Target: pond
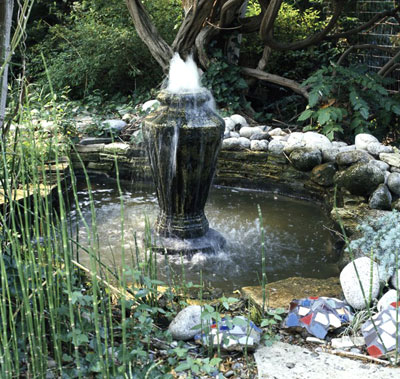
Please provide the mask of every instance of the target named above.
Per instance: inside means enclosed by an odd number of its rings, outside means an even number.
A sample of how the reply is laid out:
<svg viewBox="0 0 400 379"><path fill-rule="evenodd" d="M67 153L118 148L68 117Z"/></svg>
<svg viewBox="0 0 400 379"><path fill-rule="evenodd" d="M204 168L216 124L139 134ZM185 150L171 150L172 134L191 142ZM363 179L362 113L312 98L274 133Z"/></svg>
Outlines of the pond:
<svg viewBox="0 0 400 379"><path fill-rule="evenodd" d="M184 271L185 280L198 284L201 271L204 284L213 288L218 288L226 292L245 286L260 284L262 261L261 239L258 204L261 210L265 232L265 253L267 277L270 282L294 276L320 278L325 278L339 274L336 263L338 257L329 227L331 223L321 204L299 200L273 193L235 188L213 186L205 210L211 227L221 233L226 239L227 243L223 250L214 254L198 253L190 257L176 255L158 256L159 279L166 281L180 281ZM114 268L122 265L121 245L125 246L126 264L136 264L135 235L139 249L139 260L143 258L144 251L143 244L146 218L152 226L158 214L158 206L154 188L150 185L121 181L121 186L123 199L124 241L121 240L121 204L116 180L96 176L91 182L99 242L99 252L102 262ZM79 204L86 222L91 226L92 218L89 193L85 184L80 183L78 187ZM88 234L82 221L77 219L77 210L73 208L70 213L71 220L79 234L79 243L84 246L88 244ZM89 264L88 254L82 251L80 255L81 264Z"/></svg>

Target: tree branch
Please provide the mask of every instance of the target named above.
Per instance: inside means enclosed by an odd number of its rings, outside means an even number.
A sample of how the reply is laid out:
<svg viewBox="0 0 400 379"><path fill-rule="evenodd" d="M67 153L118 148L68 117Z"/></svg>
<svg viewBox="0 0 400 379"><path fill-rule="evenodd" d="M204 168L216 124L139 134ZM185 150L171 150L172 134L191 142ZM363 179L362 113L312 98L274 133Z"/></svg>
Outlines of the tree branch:
<svg viewBox="0 0 400 379"><path fill-rule="evenodd" d="M271 0L263 19L260 29L260 35L265 44L269 46L273 49L282 51L289 50L295 50L302 49L322 41L330 31L334 28L346 4L350 0L332 0L335 4L334 12L329 22L323 30L303 40L290 43L284 43L275 40L273 34L274 24L280 9L283 0Z"/></svg>
<svg viewBox="0 0 400 379"><path fill-rule="evenodd" d="M378 71L378 75L386 76L387 71L392 71L392 66L396 65L400 59L400 48L395 55Z"/></svg>
<svg viewBox="0 0 400 379"><path fill-rule="evenodd" d="M126 0L126 4L133 21L136 30L140 38L147 46L151 54L159 64L165 72L168 70L169 62L173 55L173 51L160 35L152 22L140 0Z"/></svg>
<svg viewBox="0 0 400 379"><path fill-rule="evenodd" d="M341 65L348 56L349 54L355 50L368 49L375 49L383 51L392 52L395 50L391 47L375 45L376 44L362 44L360 45L353 45L351 46L341 55L336 64Z"/></svg>
<svg viewBox="0 0 400 379"><path fill-rule="evenodd" d="M172 45L172 50L179 52L182 57L189 55L195 43L196 38L200 32L203 27L204 23L211 13L212 9L214 5L213 1L207 0L198 0L195 5L195 6L190 9L186 15Z"/></svg>
<svg viewBox="0 0 400 379"><path fill-rule="evenodd" d="M378 23L387 17L394 16L400 11L400 6L396 6L398 7L378 13L374 16L368 21L361 25L356 28L346 31L347 32L338 33L326 36L326 39L332 40L331 39L345 38L351 35L353 35L367 29L377 23Z"/></svg>
<svg viewBox="0 0 400 379"><path fill-rule="evenodd" d="M293 80L285 78L280 76L267 73L257 69L242 67L242 71L245 75L276 84L285 87L289 88L295 92L303 96L308 100L309 95L306 88L301 87L299 83Z"/></svg>
<svg viewBox="0 0 400 379"><path fill-rule="evenodd" d="M231 24L235 18L237 14L237 12L241 5L243 1L244 0L229 0L222 6L220 16L220 21L219 25L222 29L223 28Z"/></svg>

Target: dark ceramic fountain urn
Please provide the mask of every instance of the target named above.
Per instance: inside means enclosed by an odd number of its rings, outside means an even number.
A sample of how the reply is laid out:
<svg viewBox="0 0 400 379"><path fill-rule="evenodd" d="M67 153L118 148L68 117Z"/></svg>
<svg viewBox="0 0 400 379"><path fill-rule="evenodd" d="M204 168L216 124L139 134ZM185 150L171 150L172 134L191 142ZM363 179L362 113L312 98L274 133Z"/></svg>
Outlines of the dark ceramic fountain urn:
<svg viewBox="0 0 400 379"><path fill-rule="evenodd" d="M159 94L158 99L161 103L158 109L145 118L143 125L143 133L146 149L149 157L152 173L156 188L160 211L154 230L155 237L160 248L166 248L168 252L204 250L204 246L209 246L209 242L203 240L215 239L217 233L217 245L222 243L223 238L216 232L209 229L209 224L204 212L205 206L215 171L218 153L220 149L224 131L224 121L216 113L213 108L211 95L208 90L202 89L195 93L174 94L164 90ZM185 244L179 243L179 240L190 240ZM197 241L201 245L196 248Z"/></svg>

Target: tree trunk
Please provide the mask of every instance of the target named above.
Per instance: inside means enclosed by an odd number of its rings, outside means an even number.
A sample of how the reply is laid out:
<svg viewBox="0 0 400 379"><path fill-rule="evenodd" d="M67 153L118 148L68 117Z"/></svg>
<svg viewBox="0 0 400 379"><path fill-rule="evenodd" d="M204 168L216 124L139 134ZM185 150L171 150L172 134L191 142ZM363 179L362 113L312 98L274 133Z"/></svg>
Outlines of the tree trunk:
<svg viewBox="0 0 400 379"><path fill-rule="evenodd" d="M1 82L0 87L0 127L2 131L4 128L4 121L6 104L8 84L8 67L11 56L10 55L11 52L10 47L10 41L12 18L14 0L0 0L0 39L1 37L0 46L0 71L1 75L0 78Z"/></svg>

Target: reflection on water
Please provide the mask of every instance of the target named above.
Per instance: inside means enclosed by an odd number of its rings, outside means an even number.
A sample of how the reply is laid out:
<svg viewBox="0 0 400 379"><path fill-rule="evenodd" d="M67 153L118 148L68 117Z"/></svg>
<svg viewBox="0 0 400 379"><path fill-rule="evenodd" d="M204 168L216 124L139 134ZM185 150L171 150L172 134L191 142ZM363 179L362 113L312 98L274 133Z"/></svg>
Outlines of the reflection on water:
<svg viewBox="0 0 400 379"><path fill-rule="evenodd" d="M223 234L227 241L225 249L211 256L203 253L196 254L190 258L177 256L168 256L169 265L160 255L158 267L161 279L179 280L183 262L186 280L198 283L201 270L205 284L228 291L245 286L259 284L261 276L261 251L260 234L257 205L260 205L265 229L266 261L268 281L270 282L293 276L324 278L338 274L335 262L336 256L329 231L324 226L329 225L329 220L324 214L319 205L269 193L231 188L213 187L206 208L206 213L211 227ZM158 211L157 199L152 187L125 182L121 182L124 204L124 242L121 241L121 210L116 181L109 179L94 178L92 182L92 194L94 201L99 239L100 253L103 262L109 265L121 266L121 246L125 246L126 264L131 264L135 259L135 234L141 247L147 217L151 226L156 218ZM79 202L86 222L91 225L92 220L89 195L83 184L78 192ZM82 221L77 221L76 209L69 213L74 224L78 224L80 245L88 244L88 234ZM88 256L82 252L80 258L82 263L88 262Z"/></svg>

